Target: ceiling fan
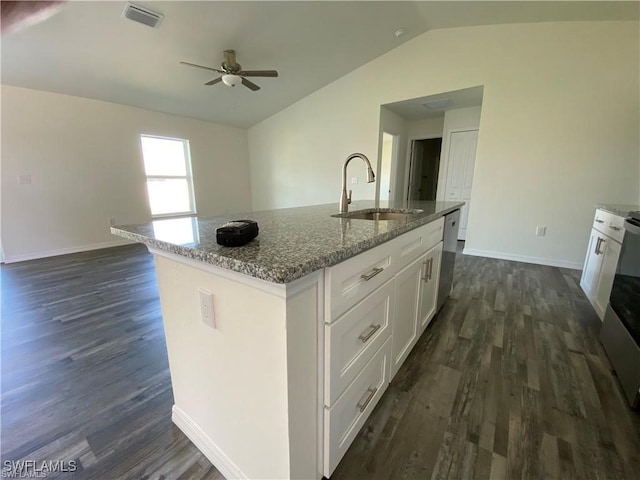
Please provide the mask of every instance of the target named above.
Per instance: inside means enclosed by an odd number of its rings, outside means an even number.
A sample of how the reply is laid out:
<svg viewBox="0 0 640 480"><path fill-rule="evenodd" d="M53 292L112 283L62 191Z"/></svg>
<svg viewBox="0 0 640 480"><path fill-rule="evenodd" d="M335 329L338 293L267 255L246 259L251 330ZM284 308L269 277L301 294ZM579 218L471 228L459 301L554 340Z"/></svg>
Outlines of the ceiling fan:
<svg viewBox="0 0 640 480"><path fill-rule="evenodd" d="M240 64L236 62L236 52L230 49L223 52L224 58L220 68L216 68L185 62L179 62L182 64L204 69L217 72L223 75L203 84L205 85L213 85L221 82L228 86L233 87L241 84L254 91L258 91L260 87L245 77L278 77L278 72L275 70L243 70Z"/></svg>

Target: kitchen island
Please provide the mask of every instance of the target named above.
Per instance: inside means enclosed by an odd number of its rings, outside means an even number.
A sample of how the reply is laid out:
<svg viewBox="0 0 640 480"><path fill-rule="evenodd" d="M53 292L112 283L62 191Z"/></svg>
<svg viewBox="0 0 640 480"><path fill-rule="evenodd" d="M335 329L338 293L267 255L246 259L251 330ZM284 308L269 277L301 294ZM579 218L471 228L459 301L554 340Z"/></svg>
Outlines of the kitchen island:
<svg viewBox="0 0 640 480"><path fill-rule="evenodd" d="M461 207L461 202L424 202L410 206L423 211L395 220L366 220L336 217L336 204L249 213L223 217L158 220L148 224L112 227L113 234L145 244L154 256L174 395L173 420L226 478L328 478L434 313L442 238L443 216ZM243 247L227 248L216 244L215 229L234 219L257 220L260 230L259 236ZM373 209L373 202L353 202L350 211Z"/></svg>

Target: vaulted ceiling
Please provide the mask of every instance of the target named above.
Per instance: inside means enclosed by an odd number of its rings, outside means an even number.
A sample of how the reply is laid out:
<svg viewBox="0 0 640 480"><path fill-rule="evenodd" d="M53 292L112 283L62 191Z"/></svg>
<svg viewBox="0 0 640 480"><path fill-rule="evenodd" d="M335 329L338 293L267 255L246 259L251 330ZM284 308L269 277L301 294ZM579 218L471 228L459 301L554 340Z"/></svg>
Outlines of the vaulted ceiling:
<svg viewBox="0 0 640 480"><path fill-rule="evenodd" d="M582 1L447 2L361 1L289 1L279 2L211 1L133 2L164 15L161 25L155 29L128 20L121 15L126 3L117 1L79 2L69 3L52 17L35 25L6 34L2 39L1 79L4 84L85 97L236 126L248 127L268 117L362 65L430 29L493 24L550 21L607 20L638 20L638 2ZM247 70L277 69L280 78L257 78L252 80L262 87L257 93L243 87L230 88L222 84L203 86L217 73L181 65L180 60L219 68L223 49L236 49L238 62ZM397 38L393 33L402 27L407 33Z"/></svg>

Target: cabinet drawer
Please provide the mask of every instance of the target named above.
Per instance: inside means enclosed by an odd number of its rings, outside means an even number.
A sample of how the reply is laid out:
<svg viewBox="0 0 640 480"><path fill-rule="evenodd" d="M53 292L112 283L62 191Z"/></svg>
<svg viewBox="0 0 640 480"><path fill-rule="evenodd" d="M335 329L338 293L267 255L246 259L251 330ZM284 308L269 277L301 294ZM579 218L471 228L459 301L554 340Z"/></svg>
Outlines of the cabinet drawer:
<svg viewBox="0 0 640 480"><path fill-rule="evenodd" d="M325 405L331 406L362 369L379 349L391 334L390 318L394 310L395 286L393 280L389 281L331 324L325 324Z"/></svg>
<svg viewBox="0 0 640 480"><path fill-rule="evenodd" d="M396 270L393 260L393 242L390 241L360 254L325 270L325 321L329 324L358 302L392 278Z"/></svg>
<svg viewBox="0 0 640 480"><path fill-rule="evenodd" d="M434 221L402 235L393 240L394 247L397 257L398 270L403 268L422 255L433 246L443 240L444 224L444 216Z"/></svg>
<svg viewBox="0 0 640 480"><path fill-rule="evenodd" d="M624 236L624 218L606 211L597 208L594 220L593 227L594 228L621 243Z"/></svg>
<svg viewBox="0 0 640 480"><path fill-rule="evenodd" d="M388 377L390 357L390 339L388 339L380 349L331 408L325 407L324 416L324 475L329 478L371 412L388 386Z"/></svg>

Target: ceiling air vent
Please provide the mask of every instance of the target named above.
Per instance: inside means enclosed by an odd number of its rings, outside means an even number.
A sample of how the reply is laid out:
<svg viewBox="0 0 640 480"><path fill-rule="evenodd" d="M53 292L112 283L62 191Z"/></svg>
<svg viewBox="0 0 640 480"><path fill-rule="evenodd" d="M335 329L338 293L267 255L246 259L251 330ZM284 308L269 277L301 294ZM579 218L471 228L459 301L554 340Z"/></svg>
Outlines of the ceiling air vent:
<svg viewBox="0 0 640 480"><path fill-rule="evenodd" d="M123 11L122 16L131 20L156 29L164 17L162 14L157 13L145 8L131 3L127 3Z"/></svg>
<svg viewBox="0 0 640 480"><path fill-rule="evenodd" d="M453 105L451 99L447 98L437 100L433 100L423 104L424 107L431 110L443 110Z"/></svg>

